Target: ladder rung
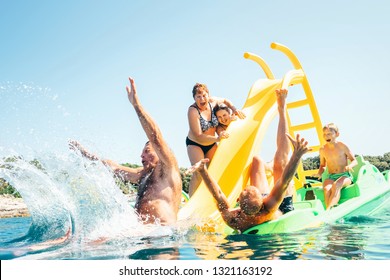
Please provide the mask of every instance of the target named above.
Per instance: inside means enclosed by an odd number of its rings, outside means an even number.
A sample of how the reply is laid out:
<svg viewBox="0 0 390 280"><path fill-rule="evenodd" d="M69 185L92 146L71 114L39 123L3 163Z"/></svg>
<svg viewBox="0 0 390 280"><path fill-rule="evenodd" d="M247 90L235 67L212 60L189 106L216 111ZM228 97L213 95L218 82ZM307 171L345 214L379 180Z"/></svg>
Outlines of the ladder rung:
<svg viewBox="0 0 390 280"><path fill-rule="evenodd" d="M307 177L311 177L318 172L318 169L313 169L315 170L304 170L303 172L303 176Z"/></svg>
<svg viewBox="0 0 390 280"><path fill-rule="evenodd" d="M304 99L302 100L301 100L293 102L287 104L287 108L290 109L301 107L309 104L308 99Z"/></svg>
<svg viewBox="0 0 390 280"><path fill-rule="evenodd" d="M310 185L313 187L322 187L322 182L319 182L315 183L311 183Z"/></svg>
<svg viewBox="0 0 390 280"><path fill-rule="evenodd" d="M298 131L311 129L316 127L316 123L314 122L310 122L312 123L307 123L299 125L293 126L290 127L290 130L294 131Z"/></svg>

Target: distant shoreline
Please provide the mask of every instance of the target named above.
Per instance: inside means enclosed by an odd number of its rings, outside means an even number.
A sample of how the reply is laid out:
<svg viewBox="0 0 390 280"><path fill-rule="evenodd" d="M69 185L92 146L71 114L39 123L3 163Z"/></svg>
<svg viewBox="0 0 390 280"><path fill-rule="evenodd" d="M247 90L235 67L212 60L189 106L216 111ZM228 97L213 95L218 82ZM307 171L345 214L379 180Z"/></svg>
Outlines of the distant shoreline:
<svg viewBox="0 0 390 280"><path fill-rule="evenodd" d="M11 195L7 194L5 195L0 195L0 218L6 218L25 217L29 217L30 215L27 206L24 202L23 198L17 198ZM127 199L130 201L134 201L135 197L133 194L131 195L126 195Z"/></svg>
<svg viewBox="0 0 390 280"><path fill-rule="evenodd" d="M10 195L0 195L0 218L7 218L22 217L26 217L30 216L30 214L27 207L22 198L16 198Z"/></svg>

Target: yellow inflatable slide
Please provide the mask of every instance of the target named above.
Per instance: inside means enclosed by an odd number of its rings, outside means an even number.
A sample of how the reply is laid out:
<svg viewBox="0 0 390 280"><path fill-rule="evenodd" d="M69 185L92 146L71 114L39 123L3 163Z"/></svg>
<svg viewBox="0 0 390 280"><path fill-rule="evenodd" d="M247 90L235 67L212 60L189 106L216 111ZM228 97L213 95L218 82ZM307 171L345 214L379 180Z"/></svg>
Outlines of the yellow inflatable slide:
<svg viewBox="0 0 390 280"><path fill-rule="evenodd" d="M275 89L284 88L297 84L302 84L305 94L305 98L287 104L287 109L291 109L304 106L308 107L313 117L312 121L292 125L288 112L289 132L293 137L299 131L314 129L316 135L322 136L322 127L311 91L305 75L299 62L293 53L287 47L273 42L271 48L281 51L291 60L295 69L290 71L281 79L275 79L271 70L261 57L248 53L243 54L245 58L255 61L264 71L266 78L260 79L254 83L250 90L242 110L247 114L245 119L232 122L228 128L230 138L222 140L208 169L210 173L216 180L227 197L230 204L234 205L241 191L247 184L249 177L249 171L253 156L258 155L266 132L277 111ZM204 183L202 182L197 190L186 204L179 211L179 221L189 221L199 225L199 230L224 232L225 225L216 207L215 202ZM302 187L304 183L304 172L300 167L296 184L297 188ZM313 152L318 152L320 144L313 146Z"/></svg>

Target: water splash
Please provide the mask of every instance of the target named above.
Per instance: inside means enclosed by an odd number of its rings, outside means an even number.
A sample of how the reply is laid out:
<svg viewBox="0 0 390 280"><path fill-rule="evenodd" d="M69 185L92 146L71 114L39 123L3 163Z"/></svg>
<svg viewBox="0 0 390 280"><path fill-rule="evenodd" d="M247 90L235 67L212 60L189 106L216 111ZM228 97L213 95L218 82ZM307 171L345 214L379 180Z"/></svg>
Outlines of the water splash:
<svg viewBox="0 0 390 280"><path fill-rule="evenodd" d="M30 82L9 82L0 82L0 123L1 131L0 146L9 148L13 148L24 153L31 147L37 150L55 150L59 147L63 147L64 137L70 133L69 125L71 114L63 105L57 93L53 93L51 89L47 87L36 85Z"/></svg>
<svg viewBox="0 0 390 280"><path fill-rule="evenodd" d="M57 93L53 93L50 88L36 85L30 82L0 82L0 126L2 130L0 141L0 177L5 179L18 190L27 205L32 218L32 223L27 236L29 240L38 242L63 235L73 223L74 238L80 240L97 236L105 233L110 235L124 227L128 228L137 224L137 217L116 185L111 173L102 164L89 162L67 149L67 140L69 133L65 119L71 115L61 103ZM61 118L61 125L54 120Z"/></svg>
<svg viewBox="0 0 390 280"><path fill-rule="evenodd" d="M89 240L103 236L112 236L133 230L135 234L139 231L139 225L137 217L128 201L116 184L111 172L101 163L87 161L77 154L70 152L66 154L55 154L47 152L43 154L36 154L34 158L29 158L19 155L8 156L0 160L0 176L6 180L18 190L28 207L32 220L32 224L26 237L31 241L42 241L57 238L64 235L73 222L73 238L79 241Z"/></svg>

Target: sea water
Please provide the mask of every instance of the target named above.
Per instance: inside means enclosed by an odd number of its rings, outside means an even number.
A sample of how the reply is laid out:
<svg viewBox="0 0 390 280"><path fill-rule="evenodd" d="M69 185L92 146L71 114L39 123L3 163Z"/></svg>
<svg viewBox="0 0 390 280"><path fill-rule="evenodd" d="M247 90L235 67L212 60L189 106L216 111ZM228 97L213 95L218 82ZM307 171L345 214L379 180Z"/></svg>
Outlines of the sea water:
<svg viewBox="0 0 390 280"><path fill-rule="evenodd" d="M274 234L261 236L243 235L225 235L209 233L203 233L190 229L184 232L157 230L154 236L143 235L133 236L126 236L114 237L101 243L81 242L77 239L60 245L56 245L40 250L29 249L33 243L29 241L21 241L20 237L26 236L32 223L32 218L12 218L0 219L0 259L79 259L130 259L153 260L161 259L184 260L215 260L219 259L228 260L390 260L390 207L386 207L374 217L362 216L354 217L331 224L324 225L320 227L287 234Z"/></svg>

